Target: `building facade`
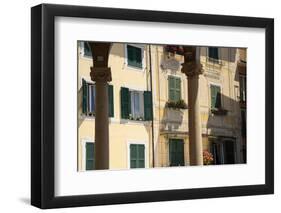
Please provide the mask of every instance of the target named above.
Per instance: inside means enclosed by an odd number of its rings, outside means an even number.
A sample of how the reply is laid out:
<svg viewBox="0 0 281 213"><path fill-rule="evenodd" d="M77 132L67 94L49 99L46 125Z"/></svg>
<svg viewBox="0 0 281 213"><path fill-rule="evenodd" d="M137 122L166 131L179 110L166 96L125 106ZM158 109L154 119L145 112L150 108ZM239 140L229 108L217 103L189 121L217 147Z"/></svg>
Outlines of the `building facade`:
<svg viewBox="0 0 281 213"><path fill-rule="evenodd" d="M181 72L181 64L185 61L181 49L173 46L112 43L110 50L108 64L111 68L112 80L108 85L109 131L109 169L165 167L174 166L186 166L190 164L188 112L188 83L187 76ZM209 151L214 157L212 164L230 164L246 162L246 55L246 49L228 48L200 47L200 61L204 72L199 76L200 108L201 126L203 149ZM90 76L90 69L93 65L92 54L87 42L78 42L78 113L78 171L95 170L95 85Z"/></svg>

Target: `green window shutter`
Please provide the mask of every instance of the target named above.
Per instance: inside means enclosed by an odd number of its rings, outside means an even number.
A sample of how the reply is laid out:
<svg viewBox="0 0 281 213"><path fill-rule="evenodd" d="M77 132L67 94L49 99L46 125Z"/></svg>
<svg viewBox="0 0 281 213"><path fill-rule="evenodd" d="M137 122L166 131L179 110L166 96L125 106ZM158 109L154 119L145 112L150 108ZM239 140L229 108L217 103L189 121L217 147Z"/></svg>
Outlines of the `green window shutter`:
<svg viewBox="0 0 281 213"><path fill-rule="evenodd" d="M220 88L219 86L211 85L211 108L220 108L221 106L221 95Z"/></svg>
<svg viewBox="0 0 281 213"><path fill-rule="evenodd" d="M170 139L169 142L169 154L170 166L184 166L184 144L183 140L179 139Z"/></svg>
<svg viewBox="0 0 281 213"><path fill-rule="evenodd" d="M129 45L127 45L127 55L128 65L140 68L142 68L142 49L140 48Z"/></svg>
<svg viewBox="0 0 281 213"><path fill-rule="evenodd" d="M181 79L179 78L175 78L175 100L178 101L181 99Z"/></svg>
<svg viewBox="0 0 281 213"><path fill-rule="evenodd" d="M218 59L218 48L214 47L209 47L209 57L214 59Z"/></svg>
<svg viewBox="0 0 281 213"><path fill-rule="evenodd" d="M87 100L88 86L85 80L83 78L82 80L82 91L83 89L82 94L83 92L82 97L83 95L82 100L82 111L83 113L87 113L87 107L88 103L87 105Z"/></svg>
<svg viewBox="0 0 281 213"><path fill-rule="evenodd" d="M145 146L142 144L130 144L130 168L145 168Z"/></svg>
<svg viewBox="0 0 281 213"><path fill-rule="evenodd" d="M108 84L108 101L109 105L108 107L109 117L114 117L114 94L113 85Z"/></svg>
<svg viewBox="0 0 281 213"><path fill-rule="evenodd" d="M92 54L90 46L88 42L84 42L84 55L90 57L92 57Z"/></svg>
<svg viewBox="0 0 281 213"><path fill-rule="evenodd" d="M217 86L216 99L216 103L215 107L217 108L221 108L221 94L220 87Z"/></svg>
<svg viewBox="0 0 281 213"><path fill-rule="evenodd" d="M181 79L177 77L170 76L168 77L168 81L169 99L170 101L174 101L175 102L180 100L181 98Z"/></svg>
<svg viewBox="0 0 281 213"><path fill-rule="evenodd" d="M137 168L137 145L133 144L131 144L130 147L130 168Z"/></svg>
<svg viewBox="0 0 281 213"><path fill-rule="evenodd" d="M121 118L126 119L130 118L129 117L131 107L130 100L130 93L128 88L122 87L121 88Z"/></svg>
<svg viewBox="0 0 281 213"><path fill-rule="evenodd" d="M142 52L141 48L135 48L136 63L136 66L140 68L142 68L142 53L140 52Z"/></svg>
<svg viewBox="0 0 281 213"><path fill-rule="evenodd" d="M138 152L138 168L145 168L145 146L141 144L139 144L138 146L137 144Z"/></svg>
<svg viewBox="0 0 281 213"><path fill-rule="evenodd" d="M169 99L170 101L174 101L175 100L174 87L175 87L174 84L174 78L171 76L169 76L168 79L168 85L169 89L168 87L169 93Z"/></svg>
<svg viewBox="0 0 281 213"><path fill-rule="evenodd" d="M91 170L95 169L95 157L93 156L95 156L94 152L95 154L95 148L94 143L86 143L86 170Z"/></svg>
<svg viewBox="0 0 281 213"><path fill-rule="evenodd" d="M144 94L144 116L145 120L152 120L152 95L151 91L144 91L143 96Z"/></svg>

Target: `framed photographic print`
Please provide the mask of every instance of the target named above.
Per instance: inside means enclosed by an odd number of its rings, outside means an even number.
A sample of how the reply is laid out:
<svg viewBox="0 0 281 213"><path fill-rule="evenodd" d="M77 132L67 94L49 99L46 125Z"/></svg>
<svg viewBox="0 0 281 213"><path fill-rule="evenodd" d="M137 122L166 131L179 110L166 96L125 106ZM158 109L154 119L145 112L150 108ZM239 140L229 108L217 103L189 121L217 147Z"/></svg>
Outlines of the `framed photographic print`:
<svg viewBox="0 0 281 213"><path fill-rule="evenodd" d="M31 149L31 204L40 208L53 208L190 199L270 194L274 191L274 19L262 18L123 9L43 4L31 8L31 38L32 42L31 91L32 128Z"/></svg>

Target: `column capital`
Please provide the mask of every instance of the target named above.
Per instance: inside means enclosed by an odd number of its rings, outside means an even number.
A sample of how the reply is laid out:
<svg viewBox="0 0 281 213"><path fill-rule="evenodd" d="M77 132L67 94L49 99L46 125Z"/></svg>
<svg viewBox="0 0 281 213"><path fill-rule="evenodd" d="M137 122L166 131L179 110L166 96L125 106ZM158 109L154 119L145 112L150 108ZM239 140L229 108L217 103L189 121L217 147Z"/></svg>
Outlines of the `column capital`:
<svg viewBox="0 0 281 213"><path fill-rule="evenodd" d="M90 71L91 80L97 82L110 82L112 79L111 72L111 68L109 67L91 67L91 73Z"/></svg>
<svg viewBox="0 0 281 213"><path fill-rule="evenodd" d="M194 62L184 62L186 63L182 63L182 67L181 72L185 74L186 74L187 77L192 77L197 76L201 74L203 74L204 70L203 72L202 65L200 63Z"/></svg>

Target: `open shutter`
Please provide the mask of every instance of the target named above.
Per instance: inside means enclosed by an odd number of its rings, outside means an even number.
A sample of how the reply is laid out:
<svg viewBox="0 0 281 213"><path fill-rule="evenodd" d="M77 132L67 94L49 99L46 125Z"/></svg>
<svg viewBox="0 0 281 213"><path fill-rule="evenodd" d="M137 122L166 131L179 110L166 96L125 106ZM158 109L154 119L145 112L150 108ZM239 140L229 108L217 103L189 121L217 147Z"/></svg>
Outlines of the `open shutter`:
<svg viewBox="0 0 281 213"><path fill-rule="evenodd" d="M211 108L215 108L216 102L216 90L215 86L211 85Z"/></svg>
<svg viewBox="0 0 281 213"><path fill-rule="evenodd" d="M130 96L129 89L124 87L121 87L121 118L126 119L130 118L129 117L130 111Z"/></svg>
<svg viewBox="0 0 281 213"><path fill-rule="evenodd" d="M144 91L144 114L145 120L152 120L152 95L151 91Z"/></svg>
<svg viewBox="0 0 281 213"><path fill-rule="evenodd" d="M113 96L114 98L113 89L113 85L108 85L108 101L109 105L108 107L109 117L114 117L114 100Z"/></svg>
<svg viewBox="0 0 281 213"><path fill-rule="evenodd" d="M216 89L217 87L216 92L216 103L215 107L218 108L222 107L221 106L221 94L220 87L217 86Z"/></svg>
<svg viewBox="0 0 281 213"><path fill-rule="evenodd" d="M82 94L83 92L82 96L83 94L82 101L82 111L83 113L87 113L87 95L88 91L87 88L87 84L85 80L83 78L82 81L82 91L83 89Z"/></svg>

